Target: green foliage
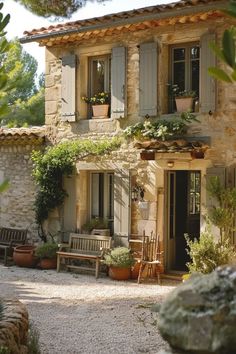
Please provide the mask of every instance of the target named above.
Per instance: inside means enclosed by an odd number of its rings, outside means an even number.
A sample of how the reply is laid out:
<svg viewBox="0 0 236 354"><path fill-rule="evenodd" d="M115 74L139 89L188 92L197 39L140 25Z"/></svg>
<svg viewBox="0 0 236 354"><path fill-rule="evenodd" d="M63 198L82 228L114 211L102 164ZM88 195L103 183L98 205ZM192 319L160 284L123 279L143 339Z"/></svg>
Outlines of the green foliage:
<svg viewBox="0 0 236 354"><path fill-rule="evenodd" d="M124 131L124 135L127 137L134 137L138 139L148 138L149 139L160 139L163 141L170 139L177 136L181 136L185 135L187 130L188 124L194 121L198 121L194 114L188 112L184 112L179 116L170 120L161 119L156 122L152 122L148 120L143 123L140 122L135 124L136 125L128 126Z"/></svg>
<svg viewBox="0 0 236 354"><path fill-rule="evenodd" d="M228 83L234 83L236 80L236 48L235 44L236 36L236 27L232 26L231 28L225 30L222 38L221 47L219 48L216 44L212 43L210 45L215 54L222 62L226 64L228 70L219 69L221 68L211 67L208 70L210 75L219 80L224 81ZM236 4L235 0L231 0L228 10L223 11L227 14L232 17L236 17Z"/></svg>
<svg viewBox="0 0 236 354"><path fill-rule="evenodd" d="M133 257L131 253L131 250L125 247L117 247L112 250L108 251L108 253L104 255L104 259L103 263L109 266L117 267L122 268L128 268L132 266L135 262Z"/></svg>
<svg viewBox="0 0 236 354"><path fill-rule="evenodd" d="M220 229L221 241L223 242L227 242L230 240L232 233L235 229L234 223L236 210L236 188L232 188L228 187L226 188L221 185L219 178L217 176L211 177L207 185L207 189L211 197L216 199L217 204L208 210L208 216L210 220L214 225Z"/></svg>
<svg viewBox="0 0 236 354"><path fill-rule="evenodd" d="M69 17L80 8L83 6L85 6L88 1L94 1L94 0L53 0L48 1L42 0L14 0L25 6L26 9L35 14L39 16L48 17L52 16L61 17ZM105 0L95 0L102 3L103 2L107 0Z"/></svg>
<svg viewBox="0 0 236 354"><path fill-rule="evenodd" d="M58 245L55 243L49 243L47 242L41 245L36 248L35 253L36 257L38 257L42 259L45 258L54 258L56 257L56 253L58 250Z"/></svg>
<svg viewBox="0 0 236 354"><path fill-rule="evenodd" d="M35 125L40 125L44 124L44 88L41 86L38 89L35 82L36 78L37 62L31 55L24 51L22 46L16 38L15 40L11 41L9 49L7 53L0 53L0 62L8 74L8 88L6 92L2 94L2 100L9 109L2 120L2 124L7 124L9 127ZM43 85L43 78L40 76L40 86ZM5 42L5 37L0 40Z"/></svg>
<svg viewBox="0 0 236 354"><path fill-rule="evenodd" d="M82 226L82 230L85 231L89 233L94 229L108 229L109 227L109 223L108 219L100 218L93 218L87 222Z"/></svg>
<svg viewBox="0 0 236 354"><path fill-rule="evenodd" d="M228 264L235 256L234 247L230 244L229 240L224 242L216 242L214 237L211 233L208 226L205 231L200 234L199 240L196 239L193 241L189 239L188 235L185 235L188 247L187 251L191 259L191 262L187 263L187 266L190 272L190 273L199 272L205 274L212 272L217 266Z"/></svg>
<svg viewBox="0 0 236 354"><path fill-rule="evenodd" d="M94 95L95 96L89 97L83 96L82 99L84 101L87 103L90 103L94 105L98 105L109 104L110 100L110 98L109 93L105 92L100 92Z"/></svg>
<svg viewBox="0 0 236 354"><path fill-rule="evenodd" d="M0 193L4 192L9 186L10 184L9 185L9 180L7 179L1 183L0 186Z"/></svg>
<svg viewBox="0 0 236 354"><path fill-rule="evenodd" d="M0 299L0 321L3 319L4 305L2 301Z"/></svg>
<svg viewBox="0 0 236 354"><path fill-rule="evenodd" d="M28 338L27 345L29 354L39 354L41 353L39 341L40 335L38 329L31 323L30 322L28 333Z"/></svg>
<svg viewBox="0 0 236 354"><path fill-rule="evenodd" d="M10 354L10 352L9 348L8 348L4 346L0 346L0 354Z"/></svg>
<svg viewBox="0 0 236 354"><path fill-rule="evenodd" d="M52 147L48 147L45 152L35 151L32 154L32 159L34 163L33 174L36 182L39 187L35 203L36 221L39 225L48 218L48 213L57 207L62 205L67 194L63 187L63 176L68 176L72 174L74 167L75 161L90 155L102 155L116 149L120 146L121 140L113 138L115 139L96 141L88 140L78 140L61 143Z"/></svg>

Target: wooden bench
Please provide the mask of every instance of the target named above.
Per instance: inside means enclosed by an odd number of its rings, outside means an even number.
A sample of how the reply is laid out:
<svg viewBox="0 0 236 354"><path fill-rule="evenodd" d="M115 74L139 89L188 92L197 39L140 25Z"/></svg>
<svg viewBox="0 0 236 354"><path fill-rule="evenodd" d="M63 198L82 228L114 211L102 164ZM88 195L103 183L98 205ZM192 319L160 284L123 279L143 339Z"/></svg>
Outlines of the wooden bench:
<svg viewBox="0 0 236 354"><path fill-rule="evenodd" d="M95 235L79 234L71 233L69 236L69 244L65 245L66 244L62 245L57 253L57 272L61 271L60 270L61 260L71 259L76 260L90 260L94 261L96 265L95 270L95 275L97 280L99 273L100 262L104 252L104 250L111 248L111 236L101 236ZM66 268L90 270L92 269L81 266L66 264Z"/></svg>
<svg viewBox="0 0 236 354"><path fill-rule="evenodd" d="M13 252L13 248L20 245L24 245L26 243L27 239L27 234L28 230L23 229L19 229L9 228L2 227L1 229L0 227L0 249L4 249L4 265L8 265L7 264L8 255Z"/></svg>

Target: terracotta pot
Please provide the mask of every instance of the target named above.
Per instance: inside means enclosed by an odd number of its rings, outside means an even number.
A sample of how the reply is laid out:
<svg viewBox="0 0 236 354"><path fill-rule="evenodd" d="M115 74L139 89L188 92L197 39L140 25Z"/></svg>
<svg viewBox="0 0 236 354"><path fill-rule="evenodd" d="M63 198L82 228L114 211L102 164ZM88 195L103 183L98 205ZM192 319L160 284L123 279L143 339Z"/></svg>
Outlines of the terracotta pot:
<svg viewBox="0 0 236 354"><path fill-rule="evenodd" d="M103 104L105 105L92 105L93 114L93 118L99 119L100 118L108 118L108 114L109 106L108 104Z"/></svg>
<svg viewBox="0 0 236 354"><path fill-rule="evenodd" d="M43 269L56 269L57 263L57 258L44 258L40 260L40 267Z"/></svg>
<svg viewBox="0 0 236 354"><path fill-rule="evenodd" d="M130 277L131 273L131 269L129 268L122 268L114 267L110 266L109 269L109 275L111 279L116 280L128 280Z"/></svg>
<svg viewBox="0 0 236 354"><path fill-rule="evenodd" d="M13 260L16 265L22 267L32 267L36 266L38 260L37 257L34 256L34 252L36 247L32 245L24 245L22 246L18 246L14 248L13 256Z"/></svg>
<svg viewBox="0 0 236 354"><path fill-rule="evenodd" d="M175 98L177 112L184 112L191 111L192 113L193 103L193 97L181 97L183 98L178 97L180 98Z"/></svg>

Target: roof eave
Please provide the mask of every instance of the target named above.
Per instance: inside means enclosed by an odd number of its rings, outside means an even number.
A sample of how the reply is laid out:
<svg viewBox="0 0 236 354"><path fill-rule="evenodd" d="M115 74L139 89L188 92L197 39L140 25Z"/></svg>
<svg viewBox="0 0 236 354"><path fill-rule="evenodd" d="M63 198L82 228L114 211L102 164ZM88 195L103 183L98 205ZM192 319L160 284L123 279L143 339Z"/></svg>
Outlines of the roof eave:
<svg viewBox="0 0 236 354"><path fill-rule="evenodd" d="M133 18L127 18L120 20L113 20L109 22L85 26L77 29L69 29L65 30L57 31L50 33L39 34L23 37L19 39L22 44L26 43L35 42L42 40L47 38L58 37L65 35L78 33L89 32L96 30L114 27L120 26L122 25L139 23L144 21L151 20L165 19L165 18L181 16L203 12L207 12L213 10L215 11L224 9L227 7L228 1L224 1L220 3L216 6L213 4L207 4L185 7L187 8L180 8L173 10L166 11L161 13L151 14L147 14L142 16L138 16Z"/></svg>

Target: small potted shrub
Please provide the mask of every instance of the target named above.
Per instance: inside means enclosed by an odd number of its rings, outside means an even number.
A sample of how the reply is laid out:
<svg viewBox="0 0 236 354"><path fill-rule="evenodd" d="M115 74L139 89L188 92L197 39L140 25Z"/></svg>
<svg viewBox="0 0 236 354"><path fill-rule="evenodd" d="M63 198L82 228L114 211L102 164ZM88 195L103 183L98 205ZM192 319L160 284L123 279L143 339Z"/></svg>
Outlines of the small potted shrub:
<svg viewBox="0 0 236 354"><path fill-rule="evenodd" d="M92 219L85 223L82 227L82 232L85 233L89 233L98 234L106 236L109 236L110 234L109 223L108 219L100 218L92 218ZM101 230L104 232L101 232L97 233L96 230Z"/></svg>
<svg viewBox="0 0 236 354"><path fill-rule="evenodd" d="M108 117L109 103L110 102L109 93L105 92L100 92L91 97L84 97L83 95L82 100L85 102L92 105L93 115L92 119L93 118L106 118Z"/></svg>
<svg viewBox="0 0 236 354"><path fill-rule="evenodd" d="M40 267L43 269L54 269L56 268L57 258L58 245L55 243L44 243L36 248L35 253L35 254L40 260Z"/></svg>
<svg viewBox="0 0 236 354"><path fill-rule="evenodd" d="M193 110L193 101L196 96L196 92L191 90L183 90L181 91L177 84L172 86L172 91L173 95L175 98L176 108L177 112L188 112L188 111L192 112Z"/></svg>
<svg viewBox="0 0 236 354"><path fill-rule="evenodd" d="M135 262L131 252L131 250L126 247L118 247L111 250L106 254L104 256L104 261L103 263L107 265L109 268L109 275L112 279L117 280L126 280L130 278L131 268Z"/></svg>

